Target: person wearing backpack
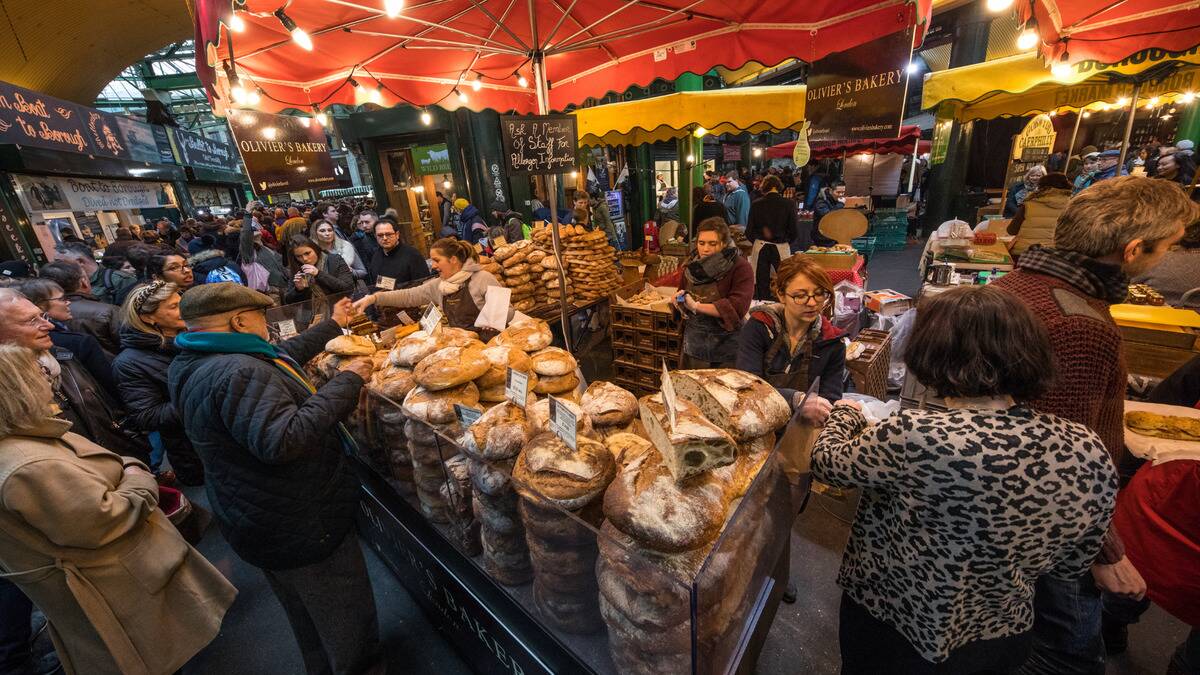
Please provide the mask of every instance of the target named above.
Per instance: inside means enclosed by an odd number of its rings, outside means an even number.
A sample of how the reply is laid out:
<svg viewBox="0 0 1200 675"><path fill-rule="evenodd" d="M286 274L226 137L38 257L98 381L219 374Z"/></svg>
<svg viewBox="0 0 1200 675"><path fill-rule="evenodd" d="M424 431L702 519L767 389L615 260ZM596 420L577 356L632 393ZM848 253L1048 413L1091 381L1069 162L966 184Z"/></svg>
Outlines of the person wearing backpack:
<svg viewBox="0 0 1200 675"><path fill-rule="evenodd" d="M198 286L207 283L215 283L229 281L244 284L243 276L229 263L220 249L208 249L193 255L189 260L195 279L194 284Z"/></svg>
<svg viewBox="0 0 1200 675"><path fill-rule="evenodd" d="M123 303L129 292L138 282L136 272L124 254L106 252L101 261L97 276L98 284L93 284L93 295L100 301L119 306Z"/></svg>

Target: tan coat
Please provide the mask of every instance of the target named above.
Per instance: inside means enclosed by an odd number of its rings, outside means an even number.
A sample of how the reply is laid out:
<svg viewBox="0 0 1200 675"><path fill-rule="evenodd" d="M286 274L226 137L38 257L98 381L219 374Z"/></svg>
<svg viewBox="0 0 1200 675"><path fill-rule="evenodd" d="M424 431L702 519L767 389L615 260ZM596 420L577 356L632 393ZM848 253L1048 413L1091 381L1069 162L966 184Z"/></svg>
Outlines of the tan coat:
<svg viewBox="0 0 1200 675"><path fill-rule="evenodd" d="M237 591L205 558L184 541L157 506L158 492L154 478L147 474L125 475L123 462L135 464L69 431L69 422L47 418L37 427L0 439L0 574L17 584L48 618L54 643L67 673L142 675L172 674L216 636L223 618Z"/></svg>
<svg viewBox="0 0 1200 675"><path fill-rule="evenodd" d="M1054 238L1058 217L1066 207L1072 195L1070 190L1062 189L1049 189L1044 192L1031 197L1024 202L1025 216L1011 250L1013 254L1020 255L1033 245L1038 244L1048 247L1054 247Z"/></svg>

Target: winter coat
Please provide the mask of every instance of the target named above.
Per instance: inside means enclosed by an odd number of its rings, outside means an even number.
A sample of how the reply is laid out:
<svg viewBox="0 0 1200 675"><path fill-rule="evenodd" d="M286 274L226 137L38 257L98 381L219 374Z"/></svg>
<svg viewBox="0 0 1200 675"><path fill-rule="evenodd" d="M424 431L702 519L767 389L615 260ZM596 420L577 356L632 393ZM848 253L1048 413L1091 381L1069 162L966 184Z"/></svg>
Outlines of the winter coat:
<svg viewBox="0 0 1200 675"><path fill-rule="evenodd" d="M737 189L728 193L725 197L724 205L726 209L728 221L732 224L746 225L749 221L750 199L748 194L743 186L739 185Z"/></svg>
<svg viewBox="0 0 1200 675"><path fill-rule="evenodd" d="M69 351L80 364L104 390L108 394L115 399L118 391L116 381L113 374L111 359L104 351L97 340L91 336L67 330L65 326L56 320L51 322L56 326L50 333L51 340L55 346Z"/></svg>
<svg viewBox="0 0 1200 675"><path fill-rule="evenodd" d="M1056 227L1059 216L1065 209L1072 195L1070 189L1049 189L1033 193L1019 208L1017 215L1020 221L1014 223L1019 231L1008 233L1017 235L1011 247L1012 253L1019 255L1035 244L1053 247Z"/></svg>
<svg viewBox="0 0 1200 675"><path fill-rule="evenodd" d="M203 468L184 430L181 418L171 402L167 389L167 375L169 367L178 352L172 341L164 342L159 335L140 331L127 325L121 332L123 350L113 362L113 370L117 383L120 399L127 412L126 423L129 428L147 433L158 432L175 471L187 485L203 483Z"/></svg>
<svg viewBox="0 0 1200 675"><path fill-rule="evenodd" d="M214 249L208 249L200 252L190 258L189 263L192 267L194 278L194 285L224 281L236 281L244 284L242 273L229 263L221 251Z"/></svg>
<svg viewBox="0 0 1200 675"><path fill-rule="evenodd" d="M89 370L69 348L56 345L49 352L59 364L61 373L55 384L56 400L61 409L61 418L70 422L75 432L111 451L126 457L131 457L148 464L150 460L150 444L146 436L128 428L126 421L126 412L117 397L115 381L112 395L101 385Z"/></svg>
<svg viewBox="0 0 1200 675"><path fill-rule="evenodd" d="M112 358L120 349L120 338L119 331L122 324L118 307L96 300L83 292L67 293L65 298L71 302L70 308L73 318L65 323L69 330L94 337L108 356Z"/></svg>
<svg viewBox="0 0 1200 675"><path fill-rule="evenodd" d="M247 563L265 569L288 569L312 564L328 557L352 530L359 497L357 479L338 433L338 424L356 408L364 382L360 376L347 370L336 375L314 393L263 356L244 354L218 354L182 349L169 368L167 387L176 410L186 410L183 427L205 466L207 495L214 515L231 547ZM343 334L333 320L326 320L276 347L302 365L318 355L328 341Z"/></svg>
<svg viewBox="0 0 1200 675"><path fill-rule="evenodd" d="M729 225L728 214L724 206L719 201L704 201L702 200L694 206L693 213L692 229L699 225L702 221L712 217L719 217Z"/></svg>
<svg viewBox="0 0 1200 675"><path fill-rule="evenodd" d="M351 235L350 240L364 266L365 271L374 255L375 251L379 250L379 245L372 231L370 232L356 231Z"/></svg>
<svg viewBox="0 0 1200 675"><path fill-rule="evenodd" d="M268 271L268 286L280 293L287 287L289 276L283 262L282 256L265 245L268 228L261 228L264 245L256 245L253 236L254 232L252 228L243 228L239 235L239 246L238 259L241 265L246 265L252 262L257 262Z"/></svg>
<svg viewBox="0 0 1200 675"><path fill-rule="evenodd" d="M430 269L424 258L417 249L409 245L400 243L390 250L385 250L381 247L376 250L368 266L368 285L376 286L382 277L390 278L396 286L401 286L430 276Z"/></svg>
<svg viewBox="0 0 1200 675"><path fill-rule="evenodd" d="M367 273L365 264L359 257L357 253L356 248L350 241L336 236L335 238L331 252L341 257L351 270L354 279L361 279L366 277Z"/></svg>
<svg viewBox="0 0 1200 675"><path fill-rule="evenodd" d="M153 476L142 473L124 474L124 465L135 464L69 431L69 423L48 418L34 427L0 439L0 575L15 583L45 614L58 657L68 675L165 675L175 672L215 637L237 591L200 553L186 543L157 505L159 489Z"/></svg>
<svg viewBox="0 0 1200 675"><path fill-rule="evenodd" d="M803 350L797 351L795 357L790 356L787 349L778 350L769 364L765 360L772 344L784 327L778 324L777 317L782 315L782 307L773 312L760 309L751 312L749 320L743 325L739 339L737 368L760 376L766 379L785 372L796 372L800 368L799 357L805 354ZM846 377L844 333L822 317L819 336L813 343L811 360L808 366L808 380L804 386L811 386L817 377L821 378L818 395L834 403L842 397ZM776 387L780 393L791 405L796 388Z"/></svg>
<svg viewBox="0 0 1200 675"><path fill-rule="evenodd" d="M478 210L474 205L469 205L459 214L459 222L457 235L459 239L473 243L477 243L479 239L485 235L487 227L486 222Z"/></svg>
<svg viewBox="0 0 1200 675"><path fill-rule="evenodd" d="M98 301L117 306L121 305L128 294L138 283L137 277L130 273L101 267L94 273L90 279L93 295Z"/></svg>
<svg viewBox="0 0 1200 675"><path fill-rule="evenodd" d="M747 239L752 242L762 239L775 243L791 244L797 238L797 207L794 201L786 198L776 192L771 192L751 203L746 234ZM764 234L769 230L769 238Z"/></svg>
<svg viewBox="0 0 1200 675"><path fill-rule="evenodd" d="M285 303L295 303L310 299L312 295L312 284L317 284L325 295L334 295L351 291L354 287L354 277L349 267L343 259L337 253L326 253L319 264L317 276L309 281L309 286L303 289L296 289L294 279L290 279L287 290L284 295Z"/></svg>

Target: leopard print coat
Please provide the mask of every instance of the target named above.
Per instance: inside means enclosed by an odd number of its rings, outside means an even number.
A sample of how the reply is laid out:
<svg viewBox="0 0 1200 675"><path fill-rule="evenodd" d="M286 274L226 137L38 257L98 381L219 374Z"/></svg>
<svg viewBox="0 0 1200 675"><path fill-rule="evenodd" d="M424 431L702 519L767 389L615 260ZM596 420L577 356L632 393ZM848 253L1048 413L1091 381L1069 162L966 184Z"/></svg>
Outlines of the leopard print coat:
<svg viewBox="0 0 1200 675"><path fill-rule="evenodd" d="M928 661L943 662L953 650L970 642L1019 634L1032 628L1034 584L1043 573L1067 580L1085 574L1098 552L1114 508L1118 480L1101 439L1084 426L1018 406L1007 410L956 409L949 412L905 410L871 427L852 406L836 406L812 452L812 477L833 486L862 488L862 496L838 577L838 583L854 601L901 632Z"/></svg>

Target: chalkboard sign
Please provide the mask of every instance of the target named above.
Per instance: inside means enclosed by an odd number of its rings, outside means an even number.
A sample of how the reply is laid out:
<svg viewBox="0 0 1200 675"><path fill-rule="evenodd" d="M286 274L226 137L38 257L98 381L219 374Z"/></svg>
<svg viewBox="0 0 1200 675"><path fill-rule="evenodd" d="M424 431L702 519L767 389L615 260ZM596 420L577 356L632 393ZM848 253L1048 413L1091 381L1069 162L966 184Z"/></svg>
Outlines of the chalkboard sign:
<svg viewBox="0 0 1200 675"><path fill-rule="evenodd" d="M576 118L570 115L544 115L540 116L501 116L502 139L508 172L512 174L560 174L572 170L576 163L577 135Z"/></svg>

